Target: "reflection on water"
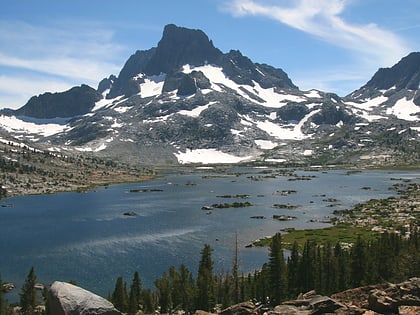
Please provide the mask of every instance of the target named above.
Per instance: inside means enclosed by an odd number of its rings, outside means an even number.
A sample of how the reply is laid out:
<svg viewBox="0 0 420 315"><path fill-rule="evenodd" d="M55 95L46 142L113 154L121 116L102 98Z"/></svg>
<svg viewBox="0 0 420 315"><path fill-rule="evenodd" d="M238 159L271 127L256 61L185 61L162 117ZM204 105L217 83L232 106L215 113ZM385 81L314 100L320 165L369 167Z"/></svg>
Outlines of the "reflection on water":
<svg viewBox="0 0 420 315"><path fill-rule="evenodd" d="M139 272L145 287L153 287L153 281L171 266L187 265L192 272L196 272L200 252L204 244L210 244L214 251L215 268L229 270L232 265L236 232L239 240L240 267L243 272L253 271L267 261L267 248L244 248L248 244L258 238L273 234L287 227L301 229L328 226L324 221L337 209L346 209L359 202L374 198L382 198L394 194L389 187L404 178L419 178L419 173L408 172L367 171L352 173L342 170L311 172L302 171L283 174L275 169L234 168L219 175L207 170L168 174L164 177L148 182L100 187L86 193L64 193L49 195L10 198L1 202L13 207L0 207L0 275L4 281L13 281L19 289L30 267L34 266L40 282L49 283L55 280L76 280L78 284L99 294L106 295L112 290L117 276L122 276L129 282L135 270ZM243 208L210 209L214 203L250 202L252 206ZM284 221L274 220L272 215L296 216L296 220Z"/></svg>

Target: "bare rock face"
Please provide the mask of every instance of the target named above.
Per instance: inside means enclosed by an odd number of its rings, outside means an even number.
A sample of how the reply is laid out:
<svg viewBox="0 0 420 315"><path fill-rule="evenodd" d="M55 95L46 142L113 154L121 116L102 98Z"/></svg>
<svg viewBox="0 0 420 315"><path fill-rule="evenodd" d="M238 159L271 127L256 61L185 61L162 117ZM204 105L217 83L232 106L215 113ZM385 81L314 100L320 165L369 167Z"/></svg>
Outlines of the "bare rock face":
<svg viewBox="0 0 420 315"><path fill-rule="evenodd" d="M51 286L49 290L49 314L58 315L123 315L113 305L112 303L101 297L89 291L68 283L55 281Z"/></svg>

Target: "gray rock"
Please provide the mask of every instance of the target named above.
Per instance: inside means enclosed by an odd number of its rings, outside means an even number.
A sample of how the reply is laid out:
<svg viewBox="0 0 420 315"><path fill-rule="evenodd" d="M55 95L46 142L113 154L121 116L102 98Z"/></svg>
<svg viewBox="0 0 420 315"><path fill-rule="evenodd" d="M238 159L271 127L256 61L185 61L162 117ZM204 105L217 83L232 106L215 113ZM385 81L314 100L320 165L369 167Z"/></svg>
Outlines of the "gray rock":
<svg viewBox="0 0 420 315"><path fill-rule="evenodd" d="M315 297L311 299L309 304L312 310L310 314L313 315L323 314L328 313L332 313L338 309L344 307L342 304L328 297L324 296L318 296L320 297Z"/></svg>
<svg viewBox="0 0 420 315"><path fill-rule="evenodd" d="M253 302L244 302L229 307L225 309L220 312L220 315L258 315L258 311Z"/></svg>
<svg viewBox="0 0 420 315"><path fill-rule="evenodd" d="M49 314L58 315L120 315L123 314L115 308L112 303L101 297L89 291L68 283L55 281L51 286L49 290Z"/></svg>
<svg viewBox="0 0 420 315"><path fill-rule="evenodd" d="M298 307L291 305L277 305L272 312L269 313L272 315L306 315L310 314L310 311L308 310L303 310L298 308Z"/></svg>

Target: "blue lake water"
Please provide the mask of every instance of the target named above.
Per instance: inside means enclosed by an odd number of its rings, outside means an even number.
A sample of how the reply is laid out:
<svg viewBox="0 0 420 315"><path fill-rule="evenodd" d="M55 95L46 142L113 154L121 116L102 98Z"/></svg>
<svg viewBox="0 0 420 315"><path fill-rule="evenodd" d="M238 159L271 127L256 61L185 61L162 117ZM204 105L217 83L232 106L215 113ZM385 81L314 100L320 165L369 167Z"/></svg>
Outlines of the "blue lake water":
<svg viewBox="0 0 420 315"><path fill-rule="evenodd" d="M311 176L311 180L297 180L292 176L270 176L277 173L277 169L233 168L220 175L209 170L200 170L192 172L168 172L162 177L146 182L99 187L84 193L74 192L9 198L0 201L0 205L12 205L7 207L0 207L0 273L2 280L14 282L17 288L8 295L10 300L15 299L29 270L33 265L39 282L47 284L55 280L67 281L74 280L83 287L104 296L112 291L117 277L122 276L129 283L135 271L139 271L144 287L153 288L153 281L172 265L178 267L183 263L196 275L201 250L206 243L212 247L216 270L230 270L232 266L236 233L238 237L240 268L244 273L261 267L267 260L267 248L245 248L252 240L276 233L285 227L304 228L318 228L328 225L320 222L334 210L348 208L359 202L375 198L382 198L396 194L389 187L406 179L419 180L420 171L366 171L349 174L346 170L313 171L296 171L297 176ZM231 203L236 202L252 202L252 207L240 208L214 209L210 211L200 210L202 206L218 203ZM280 221L272 219L273 214L295 215L296 220ZM292 210L274 208L273 204L287 204L299 206ZM249 195L249 199L221 198L221 195ZM295 193L283 197L276 191L295 190ZM326 201L327 197L338 199L334 204ZM135 212L138 216L125 216L124 212ZM264 216L266 219L252 219L251 216Z"/></svg>

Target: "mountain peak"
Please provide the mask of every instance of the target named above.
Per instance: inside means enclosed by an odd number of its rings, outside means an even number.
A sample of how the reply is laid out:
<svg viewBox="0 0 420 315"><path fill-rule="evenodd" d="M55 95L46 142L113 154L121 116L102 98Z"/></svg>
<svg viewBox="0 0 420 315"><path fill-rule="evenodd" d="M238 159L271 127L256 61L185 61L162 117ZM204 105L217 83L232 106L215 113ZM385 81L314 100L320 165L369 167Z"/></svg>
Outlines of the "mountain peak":
<svg viewBox="0 0 420 315"><path fill-rule="evenodd" d="M161 40L159 42L155 53L145 68L144 72L148 75L157 75L161 73L167 73L175 68L180 67L186 64L190 64L195 66L199 66L207 63L211 63L215 61L222 55L221 51L214 47L213 43L203 31L181 27L179 27L173 24L170 24L165 26Z"/></svg>
<svg viewBox="0 0 420 315"><path fill-rule="evenodd" d="M364 87L366 87L386 90L391 88L395 86L397 90L405 89L414 90L418 90L420 83L420 52L413 52L403 58L396 64L390 68L380 68L375 74L372 78Z"/></svg>

